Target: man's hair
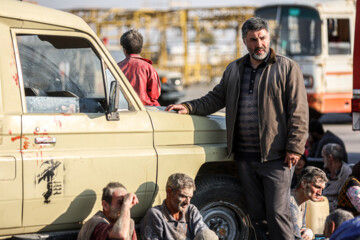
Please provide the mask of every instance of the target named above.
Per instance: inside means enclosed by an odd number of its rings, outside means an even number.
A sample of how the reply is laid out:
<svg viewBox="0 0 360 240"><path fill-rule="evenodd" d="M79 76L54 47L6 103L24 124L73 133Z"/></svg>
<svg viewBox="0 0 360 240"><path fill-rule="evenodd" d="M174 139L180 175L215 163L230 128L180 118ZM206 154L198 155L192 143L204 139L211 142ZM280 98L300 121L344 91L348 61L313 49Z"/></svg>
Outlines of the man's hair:
<svg viewBox="0 0 360 240"><path fill-rule="evenodd" d="M111 204L112 200L112 196L115 189L122 188L126 190L126 187L122 184L118 182L109 182L105 188L103 188L102 200L104 200L108 203Z"/></svg>
<svg viewBox="0 0 360 240"><path fill-rule="evenodd" d="M264 29L268 32L269 32L268 24L267 21L259 17L252 17L247 20L246 20L242 26L242 38L245 39L249 31L258 31Z"/></svg>
<svg viewBox="0 0 360 240"><path fill-rule="evenodd" d="M352 174L350 175L356 178L356 179L360 181L360 162L359 162L355 164L352 169Z"/></svg>
<svg viewBox="0 0 360 240"><path fill-rule="evenodd" d="M189 176L185 174L181 173L177 173L170 175L167 181L166 185L166 189L169 188L173 191L177 191L181 189L188 188L193 188L194 192L195 190L195 184L193 179Z"/></svg>
<svg viewBox="0 0 360 240"><path fill-rule="evenodd" d="M325 225L330 224L330 222L334 222L335 224L335 229L337 229L342 223L346 221L354 218L353 214L351 212L341 209L337 209L335 210L327 216L325 223Z"/></svg>
<svg viewBox="0 0 360 240"><path fill-rule="evenodd" d="M297 185L297 188L300 187L301 183L303 183L307 185L313 183L315 183L320 180L322 182L327 183L328 181L327 177L325 172L319 168L311 166L309 166L303 169L300 179L300 180Z"/></svg>
<svg viewBox="0 0 360 240"><path fill-rule="evenodd" d="M327 157L328 157L332 156L334 160L338 162L342 162L345 158L345 149L340 145L336 143L327 143L322 149L322 153Z"/></svg>
<svg viewBox="0 0 360 240"><path fill-rule="evenodd" d="M323 125L319 120L313 119L309 122L309 132L312 133L314 132L319 134L321 135L325 134L324 133Z"/></svg>
<svg viewBox="0 0 360 240"><path fill-rule="evenodd" d="M143 43L143 38L141 34L137 30L133 29L131 29L123 34L120 39L120 43L121 45L125 50L127 54L140 54L142 49Z"/></svg>

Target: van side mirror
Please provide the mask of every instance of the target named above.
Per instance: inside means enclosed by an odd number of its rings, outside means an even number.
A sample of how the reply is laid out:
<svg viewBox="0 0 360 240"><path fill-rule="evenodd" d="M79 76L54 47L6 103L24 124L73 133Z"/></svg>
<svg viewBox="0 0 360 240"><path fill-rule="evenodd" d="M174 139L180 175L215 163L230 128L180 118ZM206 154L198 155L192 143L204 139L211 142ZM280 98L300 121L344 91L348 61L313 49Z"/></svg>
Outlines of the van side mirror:
<svg viewBox="0 0 360 240"><path fill-rule="evenodd" d="M119 120L119 115L118 111L119 105L119 94L120 90L119 83L116 81L112 81L110 85L109 98L109 102L107 114L106 114L108 122L109 121L114 121Z"/></svg>

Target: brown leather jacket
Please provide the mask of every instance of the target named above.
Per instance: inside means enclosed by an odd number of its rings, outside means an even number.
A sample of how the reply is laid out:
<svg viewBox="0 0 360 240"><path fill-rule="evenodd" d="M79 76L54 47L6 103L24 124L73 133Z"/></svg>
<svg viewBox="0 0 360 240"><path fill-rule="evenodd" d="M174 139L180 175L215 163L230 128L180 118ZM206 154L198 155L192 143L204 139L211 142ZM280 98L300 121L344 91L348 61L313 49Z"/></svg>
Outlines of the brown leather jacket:
<svg viewBox="0 0 360 240"><path fill-rule="evenodd" d="M271 49L269 60L259 80L258 93L258 109L260 148L263 162L278 159L284 157L286 152L303 154L308 132L308 108L307 97L302 73L297 63L286 57L277 54ZM240 82L243 74L244 66L244 59L248 56L245 56L234 61L228 65L219 84L205 96L185 103L190 110L190 114L203 115L208 115L226 107L227 142L228 148L228 157L233 151L234 130L238 106L238 102L240 90Z"/></svg>

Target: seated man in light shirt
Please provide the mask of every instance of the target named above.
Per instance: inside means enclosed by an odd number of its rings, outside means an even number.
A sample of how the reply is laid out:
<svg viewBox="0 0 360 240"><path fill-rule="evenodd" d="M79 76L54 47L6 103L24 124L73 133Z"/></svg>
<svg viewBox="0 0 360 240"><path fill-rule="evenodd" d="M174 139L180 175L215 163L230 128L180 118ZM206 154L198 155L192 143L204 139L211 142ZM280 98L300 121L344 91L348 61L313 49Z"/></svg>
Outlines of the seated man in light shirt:
<svg viewBox="0 0 360 240"><path fill-rule="evenodd" d="M306 201L310 200L315 202L323 200L322 193L323 188L324 189L325 185L328 180L326 176L325 172L320 169L315 167L309 166L304 169L301 176L299 181L290 198L290 205L291 217L294 227L294 231L295 239L309 240L313 238L313 233L311 229L307 228L305 223L306 205Z"/></svg>

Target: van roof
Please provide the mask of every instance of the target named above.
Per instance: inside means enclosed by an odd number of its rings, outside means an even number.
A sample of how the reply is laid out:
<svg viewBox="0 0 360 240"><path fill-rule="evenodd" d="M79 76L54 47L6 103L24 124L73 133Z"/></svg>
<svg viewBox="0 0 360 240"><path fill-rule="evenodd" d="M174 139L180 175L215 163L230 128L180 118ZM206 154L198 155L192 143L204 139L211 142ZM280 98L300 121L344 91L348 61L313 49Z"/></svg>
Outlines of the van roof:
<svg viewBox="0 0 360 240"><path fill-rule="evenodd" d="M15 19L19 19L23 20L49 24L64 27L75 29L82 31L89 32L90 28L81 18L75 15L61 11L45 7L30 3L14 0L1 0L0 9L0 17L10 18Z"/></svg>

